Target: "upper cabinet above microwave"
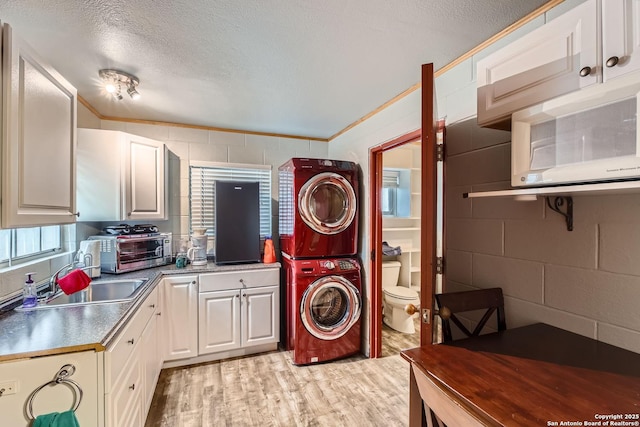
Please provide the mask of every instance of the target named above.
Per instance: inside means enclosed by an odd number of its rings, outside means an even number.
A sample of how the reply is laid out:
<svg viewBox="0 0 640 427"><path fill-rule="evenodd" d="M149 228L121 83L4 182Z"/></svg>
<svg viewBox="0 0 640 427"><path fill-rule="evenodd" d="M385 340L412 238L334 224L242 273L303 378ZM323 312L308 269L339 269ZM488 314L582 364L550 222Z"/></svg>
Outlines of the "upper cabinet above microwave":
<svg viewBox="0 0 640 427"><path fill-rule="evenodd" d="M118 131L87 129L78 129L77 192L78 209L81 213L80 221L113 221L162 220L167 219L167 198L166 147L162 142Z"/></svg>
<svg viewBox="0 0 640 427"><path fill-rule="evenodd" d="M10 26L0 24L3 54L0 93L2 97L2 160L0 168L2 172L2 188L1 192L2 208L1 222L2 228L11 228L57 224L74 223L76 219L75 162L77 94L76 89L13 32Z"/></svg>
<svg viewBox="0 0 640 427"><path fill-rule="evenodd" d="M481 60L477 63L478 105L477 117L479 125L510 130L511 113L545 101L640 69L640 0L624 0L606 1L588 0L573 9Z"/></svg>

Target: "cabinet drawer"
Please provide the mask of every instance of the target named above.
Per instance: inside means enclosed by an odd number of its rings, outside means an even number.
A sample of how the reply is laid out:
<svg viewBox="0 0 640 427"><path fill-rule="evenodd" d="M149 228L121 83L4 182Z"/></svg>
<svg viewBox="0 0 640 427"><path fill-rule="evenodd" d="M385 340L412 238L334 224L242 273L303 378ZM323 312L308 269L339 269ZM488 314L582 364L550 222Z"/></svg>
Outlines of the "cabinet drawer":
<svg viewBox="0 0 640 427"><path fill-rule="evenodd" d="M106 382L105 386L108 392L112 384L114 384L122 372L130 356L134 350L147 323L157 307L157 288L148 296L128 323L113 345L107 351L107 374L105 378Z"/></svg>
<svg viewBox="0 0 640 427"><path fill-rule="evenodd" d="M272 269L224 272L201 274L199 278L200 287L199 292L205 292L232 289L249 288L273 285L279 285L279 268Z"/></svg>

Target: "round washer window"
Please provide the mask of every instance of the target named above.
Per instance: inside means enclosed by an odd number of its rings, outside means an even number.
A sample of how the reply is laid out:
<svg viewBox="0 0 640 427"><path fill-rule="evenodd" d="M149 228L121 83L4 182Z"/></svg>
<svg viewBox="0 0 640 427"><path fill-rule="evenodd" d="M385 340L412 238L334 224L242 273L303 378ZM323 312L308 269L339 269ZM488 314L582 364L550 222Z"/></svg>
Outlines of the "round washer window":
<svg viewBox="0 0 640 427"><path fill-rule="evenodd" d="M300 309L302 321L307 331L317 338L327 340L337 339L347 333L360 316L361 304L359 292L352 283L340 276L327 276L312 283L303 294Z"/></svg>

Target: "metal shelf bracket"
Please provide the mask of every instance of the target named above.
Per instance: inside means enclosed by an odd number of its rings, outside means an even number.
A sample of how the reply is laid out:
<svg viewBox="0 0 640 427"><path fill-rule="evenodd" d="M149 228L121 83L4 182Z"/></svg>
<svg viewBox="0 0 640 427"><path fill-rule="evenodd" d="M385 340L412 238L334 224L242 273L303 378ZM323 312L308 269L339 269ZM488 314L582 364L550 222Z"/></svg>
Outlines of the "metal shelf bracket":
<svg viewBox="0 0 640 427"><path fill-rule="evenodd" d="M573 201L571 196L546 196L547 206L552 210L562 215L565 219L568 231L573 231ZM553 205L550 199L553 197Z"/></svg>

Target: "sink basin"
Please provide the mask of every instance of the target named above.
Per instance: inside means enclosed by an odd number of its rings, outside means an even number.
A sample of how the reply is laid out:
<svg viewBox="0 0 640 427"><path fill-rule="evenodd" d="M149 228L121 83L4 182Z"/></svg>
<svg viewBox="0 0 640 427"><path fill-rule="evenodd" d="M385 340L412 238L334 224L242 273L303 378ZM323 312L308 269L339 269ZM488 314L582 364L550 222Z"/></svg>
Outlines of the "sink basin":
<svg viewBox="0 0 640 427"><path fill-rule="evenodd" d="M57 295L33 308L34 309L75 305L80 305L96 303L117 302L127 301L134 298L143 285L148 279L116 279L112 280L102 280L90 283L88 287L81 291L68 295L60 291ZM16 309L20 310L23 308L19 307Z"/></svg>

